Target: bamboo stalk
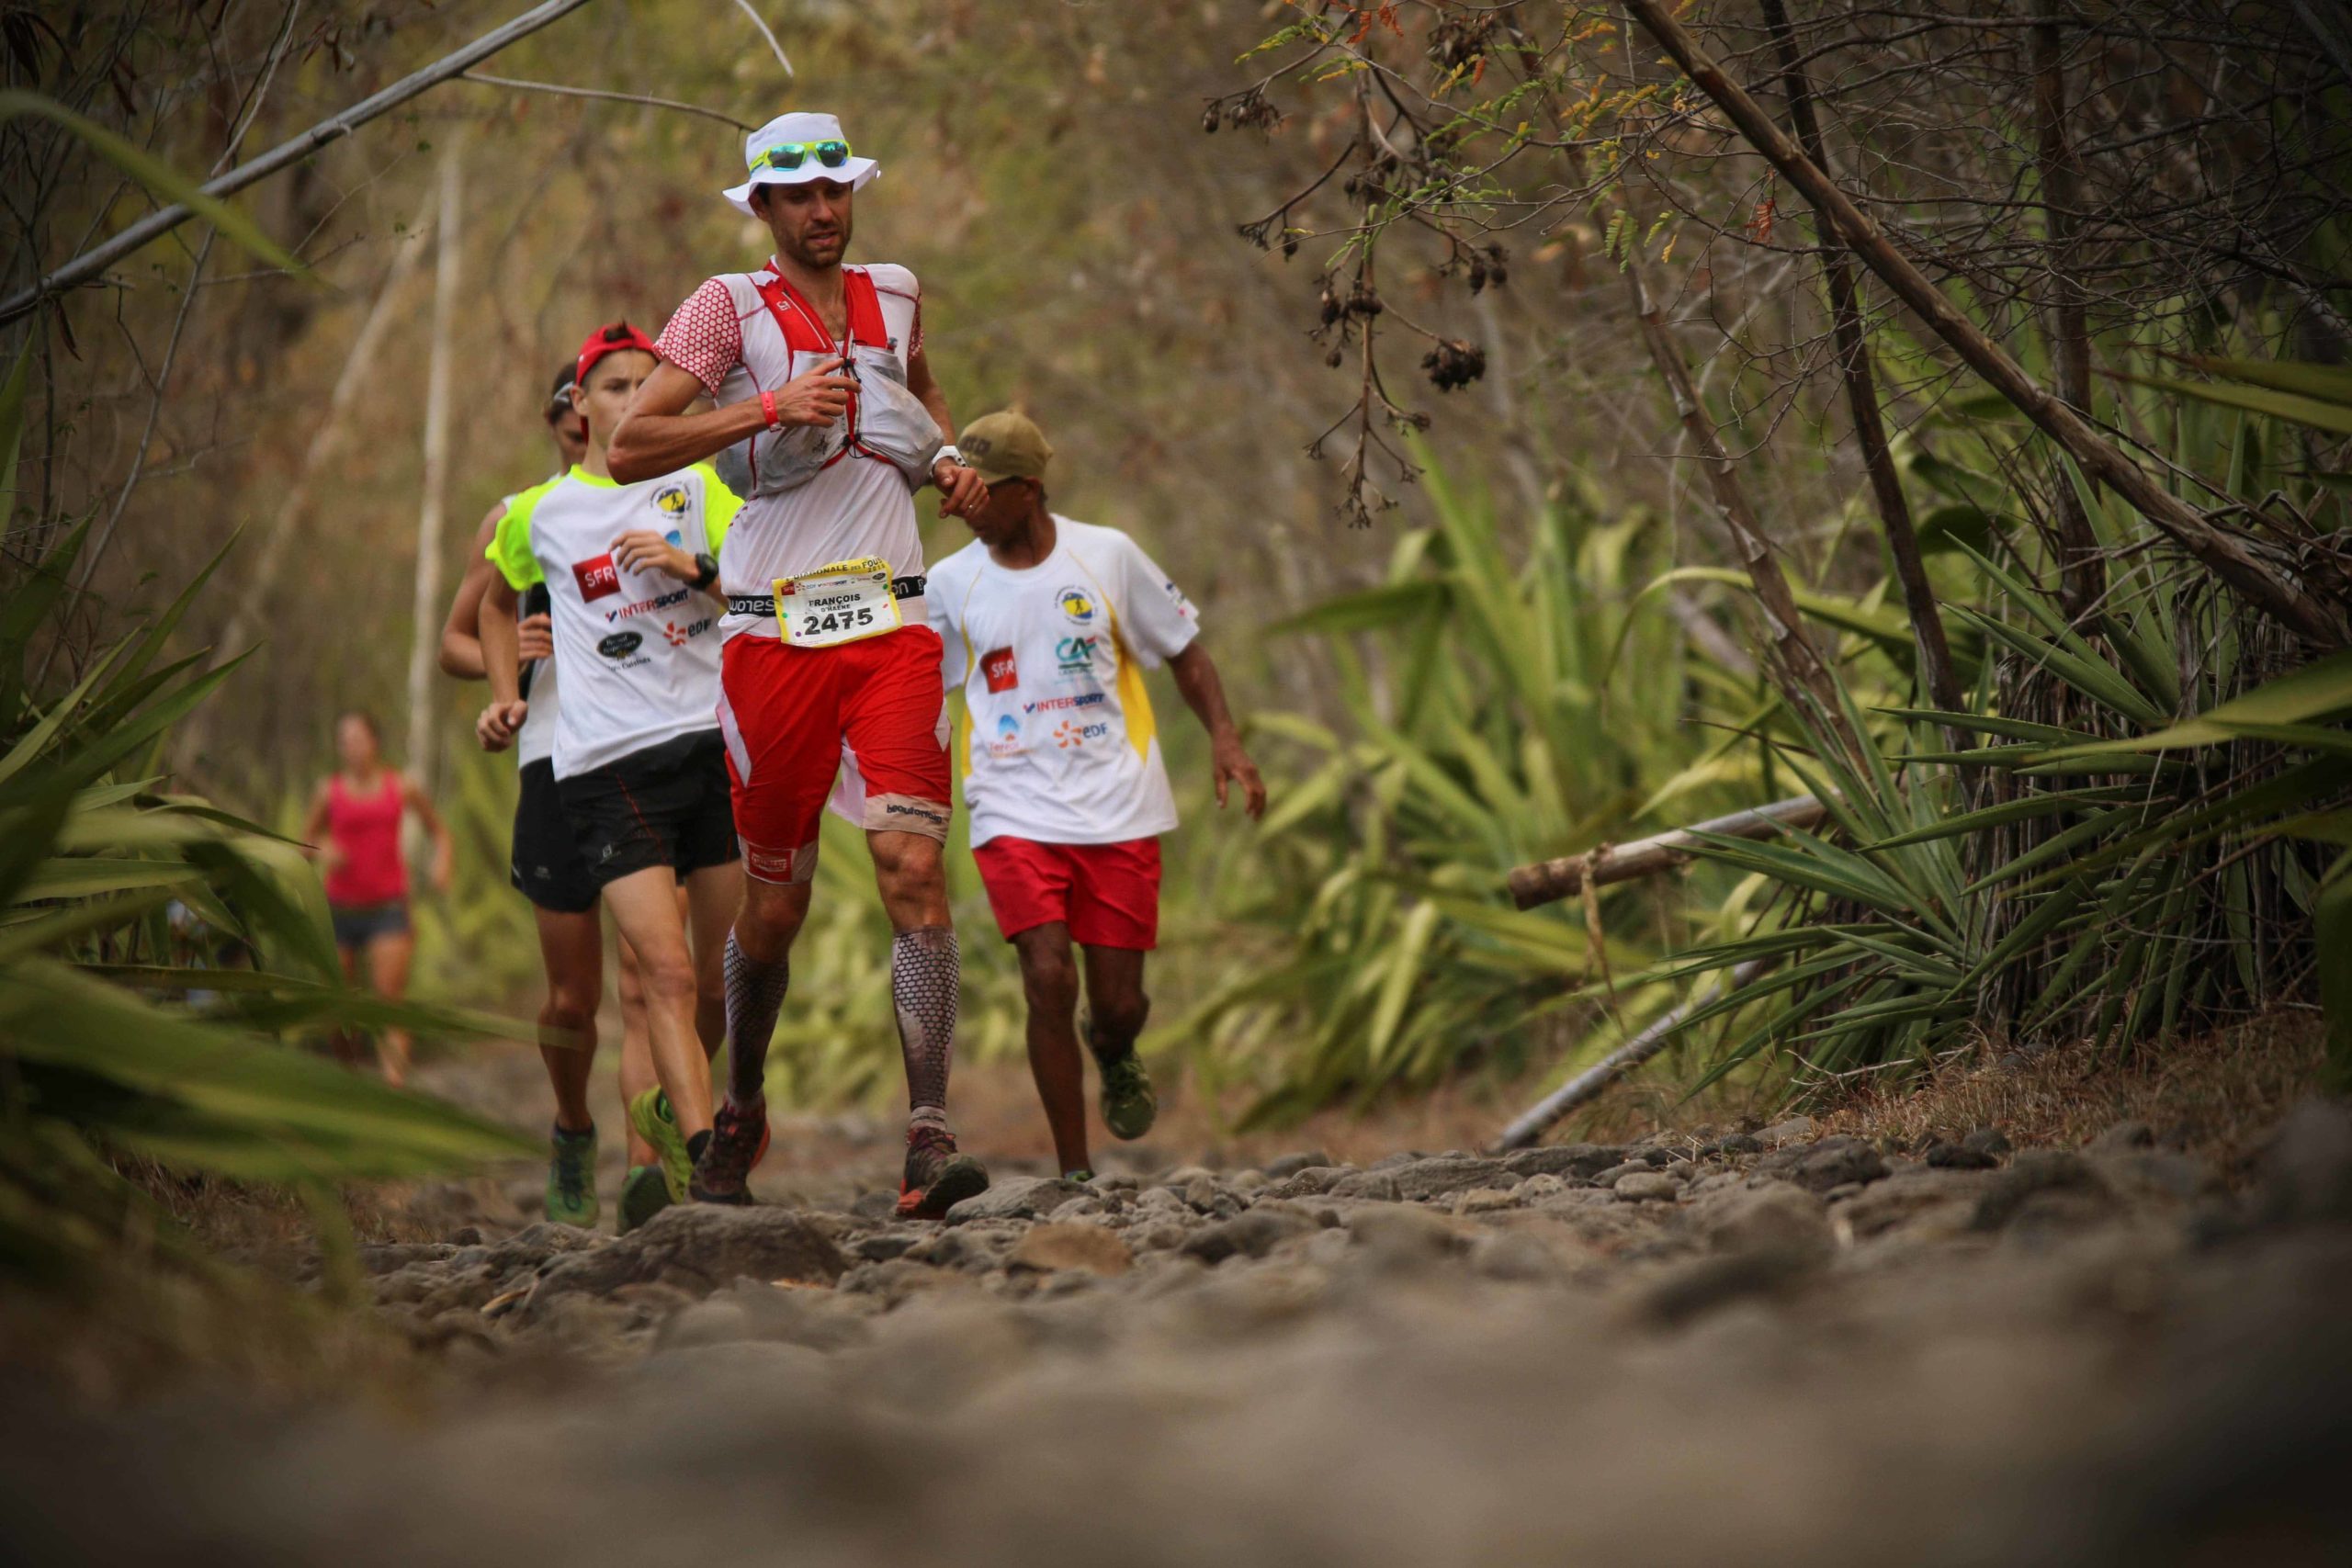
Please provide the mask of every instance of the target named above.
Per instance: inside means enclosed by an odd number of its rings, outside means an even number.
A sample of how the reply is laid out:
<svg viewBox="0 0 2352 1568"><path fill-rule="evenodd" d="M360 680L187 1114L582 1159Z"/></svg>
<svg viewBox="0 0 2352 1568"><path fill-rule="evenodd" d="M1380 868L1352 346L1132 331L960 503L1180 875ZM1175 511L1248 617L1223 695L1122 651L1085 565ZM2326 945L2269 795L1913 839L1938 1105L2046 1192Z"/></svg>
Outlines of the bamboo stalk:
<svg viewBox="0 0 2352 1568"><path fill-rule="evenodd" d="M1735 813L1584 855L1559 858L1516 867L1509 874L1508 884L1517 908L1524 909L1578 895L1588 884L1601 886L1655 874L1690 860L1698 833L1759 840L1786 829L1809 829L1826 818L1826 807L1813 795L1804 795Z"/></svg>
<svg viewBox="0 0 2352 1568"><path fill-rule="evenodd" d="M2224 531L2166 489L2024 370L1999 344L1979 329L1887 238L1883 230L1811 160L1671 14L1662 0L1624 0L1629 11L1762 155L1804 193L1853 252L1974 371L2075 459L2089 478L2106 484L2252 605L2316 646L2333 649L2352 644L2352 634L2338 615L2277 570L2240 536Z"/></svg>
<svg viewBox="0 0 2352 1568"><path fill-rule="evenodd" d="M2091 410L2090 349L2084 294L2075 271L2081 197L2080 169L2066 135L2067 97L2061 34L2054 20L2036 20L2030 32L2038 135L2037 159L2050 255L2049 333L2057 396L2086 416ZM2052 488L2059 538L2061 604L2071 621L2079 624L2095 610L2105 592L2105 570L2082 499L2062 475Z"/></svg>
<svg viewBox="0 0 2352 1568"><path fill-rule="evenodd" d="M543 0L542 4L488 34L206 184L200 190L208 197L221 198L293 164L441 83L463 74L469 68L587 4L589 0ZM87 282L194 215L190 208L174 203L70 261L0 305L0 324L17 318L49 297Z"/></svg>
<svg viewBox="0 0 2352 1568"><path fill-rule="evenodd" d="M1690 378L1687 363L1668 330L1642 262L1630 258L1625 269L1635 317L1655 365L1668 387L1679 418L1707 477L1715 503L1733 536L1735 551L1754 589L1762 619L1769 663L1791 705L1802 715L1807 698L1858 765L1863 752L1848 721L1834 676L1806 634L1779 556L1740 483L1738 474Z"/></svg>
<svg viewBox="0 0 2352 1568"><path fill-rule="evenodd" d="M1936 706L1948 712L1963 711L1965 700L1918 545L1915 525L1884 428L1863 321L1862 299L1847 254L1823 221L1822 273L1831 305L1833 333L1852 425L1911 622L1925 688ZM1783 0L1762 0L1762 14L1776 43L1791 118L1806 154L1826 170L1826 145ZM1950 749L1960 750L1961 738L1948 732Z"/></svg>
<svg viewBox="0 0 2352 1568"><path fill-rule="evenodd" d="M407 738L403 761L422 788L432 788L434 728L433 716L442 592L441 586L449 453L452 341L460 285L463 136L453 141L440 172L435 301L431 327L424 440L424 458L413 592L412 648L407 671Z"/></svg>
<svg viewBox="0 0 2352 1568"><path fill-rule="evenodd" d="M1491 1147L1498 1154L1532 1146L1544 1132L1577 1108L1595 1099L1628 1073L1660 1052L1685 1018L1750 984L1780 961L1776 955L1747 961L1734 967L1728 977L1659 1018L1629 1041L1550 1094L1509 1124Z"/></svg>

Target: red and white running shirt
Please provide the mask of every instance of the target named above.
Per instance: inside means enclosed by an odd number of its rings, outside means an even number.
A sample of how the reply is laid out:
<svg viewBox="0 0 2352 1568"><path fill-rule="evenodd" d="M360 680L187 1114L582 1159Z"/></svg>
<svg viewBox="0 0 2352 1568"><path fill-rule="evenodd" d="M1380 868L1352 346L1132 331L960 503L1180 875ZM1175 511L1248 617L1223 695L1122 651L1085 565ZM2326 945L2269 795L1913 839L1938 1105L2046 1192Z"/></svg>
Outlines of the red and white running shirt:
<svg viewBox="0 0 2352 1568"><path fill-rule="evenodd" d="M925 568L912 498L903 475L888 461L852 452L799 487L776 495L748 495L720 552L720 586L727 594L770 595L775 581L845 560L873 558L889 562L894 577L921 575ZM780 388L839 349L795 346L761 291L777 276L773 262L754 274L716 276L700 286L673 314L656 341L662 358L695 377L721 407ZM889 350L906 367L922 345L920 287L913 274L903 266L879 264L843 270L871 278ZM721 636L781 636L775 616L727 615ZM830 336L811 310L795 332L807 345ZM919 598L901 606L910 625L925 618ZM801 308L787 298L781 313L789 316Z"/></svg>

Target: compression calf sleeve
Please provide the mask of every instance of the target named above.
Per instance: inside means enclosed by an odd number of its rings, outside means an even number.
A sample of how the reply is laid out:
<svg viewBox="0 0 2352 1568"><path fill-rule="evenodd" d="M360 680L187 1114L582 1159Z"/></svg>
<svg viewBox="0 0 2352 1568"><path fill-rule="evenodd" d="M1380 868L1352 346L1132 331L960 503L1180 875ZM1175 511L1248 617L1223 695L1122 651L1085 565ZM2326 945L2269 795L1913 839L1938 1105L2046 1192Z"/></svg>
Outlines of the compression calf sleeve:
<svg viewBox="0 0 2352 1568"><path fill-rule="evenodd" d="M789 983L789 957L770 963L757 963L745 956L730 929L725 947L723 963L729 1066L728 1097L738 1105L752 1106L763 1097L764 1068L770 1043Z"/></svg>
<svg viewBox="0 0 2352 1568"><path fill-rule="evenodd" d="M892 945L892 994L908 1080L911 1122L946 1126L945 1106L960 990L960 948L955 931L944 925L898 932Z"/></svg>

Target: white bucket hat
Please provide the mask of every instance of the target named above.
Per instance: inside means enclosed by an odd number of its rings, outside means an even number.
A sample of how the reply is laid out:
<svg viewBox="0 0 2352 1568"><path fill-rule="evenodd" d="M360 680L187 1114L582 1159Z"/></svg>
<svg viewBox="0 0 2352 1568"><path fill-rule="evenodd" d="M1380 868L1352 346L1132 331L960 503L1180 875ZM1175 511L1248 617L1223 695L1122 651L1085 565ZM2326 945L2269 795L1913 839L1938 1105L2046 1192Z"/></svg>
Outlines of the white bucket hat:
<svg viewBox="0 0 2352 1568"><path fill-rule="evenodd" d="M824 164L815 149L823 142L847 143L835 115L798 111L779 116L745 139L745 152L748 178L722 193L732 206L749 216L752 211L748 197L756 185L808 183L820 179L835 180L857 189L879 175L879 165L875 160L852 156L836 165ZM772 149L795 146L807 149L797 168L781 167L769 157Z"/></svg>

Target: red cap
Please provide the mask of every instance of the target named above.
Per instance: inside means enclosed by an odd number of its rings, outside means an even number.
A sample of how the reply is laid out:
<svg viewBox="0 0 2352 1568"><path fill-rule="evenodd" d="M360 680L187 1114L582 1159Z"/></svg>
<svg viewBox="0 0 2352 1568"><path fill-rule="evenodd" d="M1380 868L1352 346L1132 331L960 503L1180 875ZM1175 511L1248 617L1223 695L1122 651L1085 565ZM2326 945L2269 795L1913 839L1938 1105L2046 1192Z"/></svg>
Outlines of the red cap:
<svg viewBox="0 0 2352 1568"><path fill-rule="evenodd" d="M618 352L639 351L650 355L659 355L654 343L624 319L603 327L587 336L579 351L576 363L576 381L584 390L591 370L601 358Z"/></svg>

